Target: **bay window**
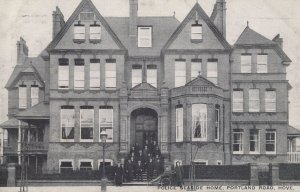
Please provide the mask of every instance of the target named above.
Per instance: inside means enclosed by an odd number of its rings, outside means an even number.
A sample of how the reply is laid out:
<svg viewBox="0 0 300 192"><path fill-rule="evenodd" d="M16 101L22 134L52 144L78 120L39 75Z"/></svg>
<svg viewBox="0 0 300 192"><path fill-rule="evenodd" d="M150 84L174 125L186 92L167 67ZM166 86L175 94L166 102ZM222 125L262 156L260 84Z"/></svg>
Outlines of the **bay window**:
<svg viewBox="0 0 300 192"><path fill-rule="evenodd" d="M151 84L152 86L156 88L157 86L157 66L155 65L147 65L147 83Z"/></svg>
<svg viewBox="0 0 300 192"><path fill-rule="evenodd" d="M251 54L242 54L241 57L241 73L251 73L251 62L252 64L251 60L252 58Z"/></svg>
<svg viewBox="0 0 300 192"><path fill-rule="evenodd" d="M201 76L201 68L202 60L200 59L192 59L191 62L191 80L192 80L199 76L199 73Z"/></svg>
<svg viewBox="0 0 300 192"><path fill-rule="evenodd" d="M259 131L257 130L250 130L249 140L250 146L249 153L260 153L259 138Z"/></svg>
<svg viewBox="0 0 300 192"><path fill-rule="evenodd" d="M100 88L100 72L101 74L100 67L100 59L91 59L90 62L90 89L93 90L99 90Z"/></svg>
<svg viewBox="0 0 300 192"><path fill-rule="evenodd" d="M24 109L27 108L27 86L25 85L20 85L19 88L19 107L20 109Z"/></svg>
<svg viewBox="0 0 300 192"><path fill-rule="evenodd" d="M75 111L74 106L62 106L61 109L61 129L61 140L64 141L74 141L74 137L75 121Z"/></svg>
<svg viewBox="0 0 300 192"><path fill-rule="evenodd" d="M249 112L259 112L260 110L260 104L259 93L259 89L249 89Z"/></svg>
<svg viewBox="0 0 300 192"><path fill-rule="evenodd" d="M177 105L176 108L176 142L183 142L183 106L181 105Z"/></svg>
<svg viewBox="0 0 300 192"><path fill-rule="evenodd" d="M186 61L183 59L179 59L175 60L175 87L177 87L184 86L186 83Z"/></svg>
<svg viewBox="0 0 300 192"><path fill-rule="evenodd" d="M135 86L142 83L142 66L140 65L132 65L132 87L136 87Z"/></svg>
<svg viewBox="0 0 300 192"><path fill-rule="evenodd" d="M216 59L208 59L207 66L207 80L208 80L217 85L218 83L218 60Z"/></svg>
<svg viewBox="0 0 300 192"><path fill-rule="evenodd" d="M59 58L58 75L58 88L61 89L68 89L69 87L69 60L65 58L61 58L60 60Z"/></svg>
<svg viewBox="0 0 300 192"><path fill-rule="evenodd" d="M205 104L193 104L192 107L192 141L206 141L207 139L207 105Z"/></svg>
<svg viewBox="0 0 300 192"><path fill-rule="evenodd" d="M265 95L265 112L276 112L276 91L274 90L266 90Z"/></svg>
<svg viewBox="0 0 300 192"><path fill-rule="evenodd" d="M93 141L94 123L94 108L91 106L81 106L80 109L80 130L81 140L84 141Z"/></svg>
<svg viewBox="0 0 300 192"><path fill-rule="evenodd" d="M113 142L113 107L109 106L101 106L99 109L99 127L100 125L99 134L99 138L101 142L100 135L101 131L104 130L105 130L108 135L107 138L106 142Z"/></svg>
<svg viewBox="0 0 300 192"><path fill-rule="evenodd" d="M39 103L39 87L36 85L31 85L31 106L33 106Z"/></svg>
<svg viewBox="0 0 300 192"><path fill-rule="evenodd" d="M76 89L83 90L84 88L84 59L75 59L74 74L74 89Z"/></svg>
<svg viewBox="0 0 300 192"><path fill-rule="evenodd" d="M257 73L267 73L268 56L267 54L258 54L257 57Z"/></svg>
<svg viewBox="0 0 300 192"><path fill-rule="evenodd" d="M106 60L105 69L105 87L109 89L113 89L116 88L116 60L114 59L108 59Z"/></svg>
<svg viewBox="0 0 300 192"><path fill-rule="evenodd" d="M243 152L243 134L242 130L234 130L233 135L233 154L242 154Z"/></svg>
<svg viewBox="0 0 300 192"><path fill-rule="evenodd" d="M276 132L274 131L267 131L266 134L266 153L268 154L272 154L276 153Z"/></svg>

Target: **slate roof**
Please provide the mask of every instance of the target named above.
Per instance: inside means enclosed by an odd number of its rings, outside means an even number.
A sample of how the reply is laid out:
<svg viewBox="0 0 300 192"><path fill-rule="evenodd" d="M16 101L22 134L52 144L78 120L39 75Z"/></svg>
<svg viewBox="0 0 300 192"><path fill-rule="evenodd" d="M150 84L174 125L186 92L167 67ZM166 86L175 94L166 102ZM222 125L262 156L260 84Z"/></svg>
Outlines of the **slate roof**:
<svg viewBox="0 0 300 192"><path fill-rule="evenodd" d="M179 25L180 23L175 17L171 16L167 16L163 17L137 17L137 25L148 26L152 26L153 33L152 37L152 47L148 48L137 48L137 41L135 47L131 47L130 43L129 34L129 17L105 17L105 20L108 22L112 29L120 39L123 44L128 50L130 56L140 56L144 55L151 56L159 56L162 48Z"/></svg>
<svg viewBox="0 0 300 192"><path fill-rule="evenodd" d="M289 125L288 128L288 136L300 136L300 130L294 127Z"/></svg>
<svg viewBox="0 0 300 192"><path fill-rule="evenodd" d="M36 105L23 111L19 112L16 116L16 118L21 120L26 119L49 119L50 115L49 104L43 103L45 102L41 102Z"/></svg>
<svg viewBox="0 0 300 192"><path fill-rule="evenodd" d="M5 87L8 88L10 88L16 80L20 73L22 72L27 73L32 72L36 72L41 81L45 82L45 64L44 60L40 57L28 57L22 65L16 65Z"/></svg>

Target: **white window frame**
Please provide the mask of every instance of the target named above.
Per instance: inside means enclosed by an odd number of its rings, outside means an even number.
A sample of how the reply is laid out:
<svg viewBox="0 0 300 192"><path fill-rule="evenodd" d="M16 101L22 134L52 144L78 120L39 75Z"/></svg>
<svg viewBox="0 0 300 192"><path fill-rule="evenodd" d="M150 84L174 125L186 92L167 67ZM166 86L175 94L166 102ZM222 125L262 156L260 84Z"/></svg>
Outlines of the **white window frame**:
<svg viewBox="0 0 300 192"><path fill-rule="evenodd" d="M74 142L75 136L75 115L76 115L75 111L75 107L71 110L74 110L74 128L73 126L74 132L74 138L72 139L63 139L62 136L63 127L62 124L62 110L69 110L71 109L66 109L60 108L60 138L61 142Z"/></svg>
<svg viewBox="0 0 300 192"><path fill-rule="evenodd" d="M202 24L200 24L196 23L198 24L193 24L191 27L191 40L203 40L203 28Z"/></svg>
<svg viewBox="0 0 300 192"><path fill-rule="evenodd" d="M39 87L36 85L37 86L33 85L31 87L31 106L33 106L39 103Z"/></svg>
<svg viewBox="0 0 300 192"><path fill-rule="evenodd" d="M100 90L101 82L101 68L100 59L99 62L91 62L91 59L90 61L90 80L89 84L90 90Z"/></svg>
<svg viewBox="0 0 300 192"><path fill-rule="evenodd" d="M59 63L58 68L58 89L69 89L70 85L69 75L70 71L69 73L70 68L69 65L69 61L68 59L67 63Z"/></svg>
<svg viewBox="0 0 300 192"><path fill-rule="evenodd" d="M175 60L175 67L174 65L175 73L175 87L180 87L185 85L186 83L186 61L184 60ZM179 67L180 69L183 68L181 69L185 68L183 69L185 70L179 70ZM179 80L184 79L184 81L181 81ZM182 67L183 65L184 67Z"/></svg>
<svg viewBox="0 0 300 192"><path fill-rule="evenodd" d="M141 65L136 65L138 66L132 66L132 88L136 86L137 85L142 83L143 75L143 70Z"/></svg>
<svg viewBox="0 0 300 192"><path fill-rule="evenodd" d="M260 131L258 130L250 130L249 133L249 154L260 154ZM255 144L256 148L255 146L255 151L251 151L251 142L255 142L256 146ZM256 133L257 137L256 139L251 139L251 133Z"/></svg>
<svg viewBox="0 0 300 192"><path fill-rule="evenodd" d="M233 131L233 137L232 141L233 141L232 145L238 144L239 146L239 151L236 151L232 150L233 152L233 154L243 154L244 152L244 135L243 131ZM239 134L240 135L240 139L238 141L240 142L235 142L234 137L235 134ZM231 148L234 149L234 147Z"/></svg>
<svg viewBox="0 0 300 192"><path fill-rule="evenodd" d="M215 142L219 142L220 140L220 107L217 107L216 105L215 110L215 132L216 132L217 132L217 139L216 137L216 133L215 134L214 137ZM218 115L218 121L216 118Z"/></svg>
<svg viewBox="0 0 300 192"><path fill-rule="evenodd" d="M150 26L138 26L138 47L143 48L147 48L152 47L152 27ZM143 36L141 31L143 30L148 30L147 32L148 34ZM148 41L147 43L143 44L143 42L145 42Z"/></svg>
<svg viewBox="0 0 300 192"><path fill-rule="evenodd" d="M233 112L243 112L244 110L244 91L242 90L233 90L232 99L233 106L232 107ZM241 94L241 98L239 98L240 95L238 94ZM236 108L235 107L235 106L240 106Z"/></svg>
<svg viewBox="0 0 300 192"><path fill-rule="evenodd" d="M197 60L193 61L192 59L191 66L191 80L192 80L198 77L199 76L199 72L201 76L202 70L202 62L201 60ZM199 69L200 70L195 70L195 69Z"/></svg>
<svg viewBox="0 0 300 192"><path fill-rule="evenodd" d="M100 25L99 26L97 25L90 25L89 32L90 32L89 35L89 39L92 40L101 40L101 34L102 30L101 32L102 29Z"/></svg>
<svg viewBox="0 0 300 192"><path fill-rule="evenodd" d="M176 120L175 122L176 132L176 142L183 142L183 118L184 120L183 116L184 112L183 114L183 106L182 106L175 108L175 114L176 112L175 116ZM180 123L179 119L180 117L181 121Z"/></svg>
<svg viewBox="0 0 300 192"><path fill-rule="evenodd" d="M110 163L111 166L113 166L113 160L111 159L105 159L105 163ZM98 164L97 168L99 171L100 163L104 162L103 161L103 159L99 159L98 162L97 166Z"/></svg>
<svg viewBox="0 0 300 192"><path fill-rule="evenodd" d="M80 107L80 142L93 142L95 130L94 126L95 124L94 115L95 113L94 108L88 109L81 109ZM93 111L92 115L93 123L93 138L91 139L82 139L82 135L81 134L82 129L86 129L84 128L82 128L82 117L81 115L83 111L81 110L91 110Z"/></svg>
<svg viewBox="0 0 300 192"><path fill-rule="evenodd" d="M258 54L257 57L257 73L268 73L268 55L266 54Z"/></svg>
<svg viewBox="0 0 300 192"><path fill-rule="evenodd" d="M79 171L81 167L80 166L81 163L83 162L87 162L91 163L91 170L94 170L93 160L91 159L79 159L78 162L78 169Z"/></svg>
<svg viewBox="0 0 300 192"><path fill-rule="evenodd" d="M19 109L26 109L27 107L27 86L25 85L20 85L18 89L19 93Z"/></svg>
<svg viewBox="0 0 300 192"><path fill-rule="evenodd" d="M217 59L216 61L209 61L208 59L207 64L207 80L208 80L215 84L216 85L218 85L218 63ZM210 69L214 69L215 68L213 67L216 67L216 71ZM213 66L214 65L216 66Z"/></svg>
<svg viewBox="0 0 300 192"><path fill-rule="evenodd" d="M276 131L266 131L265 136L266 141L265 148L266 154L276 154L277 148L277 136L276 138L277 134ZM270 133L274 133L274 151L267 151L267 143L268 145L267 134Z"/></svg>
<svg viewBox="0 0 300 192"><path fill-rule="evenodd" d="M205 165L208 165L208 160L202 159L195 159L194 158L193 163L197 164L198 162L198 164L203 163L205 163Z"/></svg>
<svg viewBox="0 0 300 192"><path fill-rule="evenodd" d="M241 73L251 73L252 69L251 71L252 61L252 55L248 54L246 55L241 55Z"/></svg>
<svg viewBox="0 0 300 192"><path fill-rule="evenodd" d="M73 159L59 159L59 175L61 172L61 163L64 162L71 162L72 163L72 167L73 171L75 170L74 161Z"/></svg>
<svg viewBox="0 0 300 192"><path fill-rule="evenodd" d="M74 39L77 40L85 40L86 29L84 25L77 26L79 25L74 25Z"/></svg>
<svg viewBox="0 0 300 192"><path fill-rule="evenodd" d="M173 162L174 168L176 166L176 162L179 162L181 166L183 165L182 162L182 160L175 159Z"/></svg>
<svg viewBox="0 0 300 192"><path fill-rule="evenodd" d="M248 107L249 105L249 112L260 112L260 90L256 88L252 88L254 89L249 89L249 102ZM255 94L257 94L257 97L251 97L250 94L251 96L251 92L253 92L252 95ZM258 103L258 108L255 108L255 104Z"/></svg>
<svg viewBox="0 0 300 192"><path fill-rule="evenodd" d="M270 91L266 90L265 93L265 112L276 112L277 110L277 94L275 90ZM267 93L268 94L272 94L273 93L275 97L273 98L268 97ZM268 108L268 105L274 105L274 108Z"/></svg>
<svg viewBox="0 0 300 192"><path fill-rule="evenodd" d="M156 68L148 68L150 67L148 64L146 71L147 69L146 73L147 71L147 83L151 84L153 87L157 88L157 65ZM152 77L151 75L150 77L151 72L151 70L153 74L154 74L156 75Z"/></svg>
<svg viewBox="0 0 300 192"><path fill-rule="evenodd" d="M207 141L207 137L208 121L208 109L207 104L201 103L194 103L196 104L192 104L192 141ZM196 128L197 128L197 121L198 123L200 119L201 136L200 138L196 138L194 137ZM204 113L206 115L203 117ZM197 118L197 119L194 118L198 117ZM205 112L204 110L205 107ZM195 114L198 113L197 115Z"/></svg>
<svg viewBox="0 0 300 192"><path fill-rule="evenodd" d="M106 142L109 143L113 143L114 129L114 109L113 107L108 109L111 109L112 120L111 125L109 123L105 123L104 124L102 123L101 125L101 109L105 109L100 107L99 110L99 142L103 143L102 142L100 137L101 129L102 127L106 127L110 126L109 127L111 126L112 128L112 138L110 139L107 138Z"/></svg>
<svg viewBox="0 0 300 192"><path fill-rule="evenodd" d="M74 89L77 90L84 90L85 86L85 65L74 65Z"/></svg>
<svg viewBox="0 0 300 192"><path fill-rule="evenodd" d="M117 69L116 62L107 62L106 60L105 67L105 88L108 89L116 89L117 83ZM108 67L110 65L114 65L111 67L115 69L114 70L108 71ZM112 85L113 86L108 86L108 85ZM108 83L109 82L111 83Z"/></svg>

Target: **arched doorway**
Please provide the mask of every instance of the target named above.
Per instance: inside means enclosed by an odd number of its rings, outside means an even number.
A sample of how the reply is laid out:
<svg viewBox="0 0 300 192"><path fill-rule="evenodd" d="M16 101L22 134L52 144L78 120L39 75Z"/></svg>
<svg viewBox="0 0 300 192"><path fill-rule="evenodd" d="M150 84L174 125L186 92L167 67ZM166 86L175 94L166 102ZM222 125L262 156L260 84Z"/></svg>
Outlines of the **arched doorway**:
<svg viewBox="0 0 300 192"><path fill-rule="evenodd" d="M146 140L150 141L153 140L158 141L158 115L156 111L152 109L148 108L139 108L132 111L131 116L130 134L131 146L137 144L142 147L145 141Z"/></svg>

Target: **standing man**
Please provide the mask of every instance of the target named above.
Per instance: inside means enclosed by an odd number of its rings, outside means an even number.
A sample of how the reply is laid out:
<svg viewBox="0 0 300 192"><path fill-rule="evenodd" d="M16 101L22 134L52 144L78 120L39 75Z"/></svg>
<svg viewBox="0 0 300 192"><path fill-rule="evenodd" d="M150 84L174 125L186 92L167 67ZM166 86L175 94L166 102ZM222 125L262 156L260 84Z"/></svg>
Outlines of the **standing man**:
<svg viewBox="0 0 300 192"><path fill-rule="evenodd" d="M140 160L138 160L138 163L136 168L137 176L137 180L139 181L143 181L142 175L143 169L143 168L142 164Z"/></svg>
<svg viewBox="0 0 300 192"><path fill-rule="evenodd" d="M177 161L176 164L175 168L176 176L177 186L182 186L183 182L183 175L182 177L183 171L179 161Z"/></svg>
<svg viewBox="0 0 300 192"><path fill-rule="evenodd" d="M133 174L133 164L129 158L128 160L125 167L126 181L129 182L132 180Z"/></svg>
<svg viewBox="0 0 300 192"><path fill-rule="evenodd" d="M118 162L117 167L115 173L115 182L116 186L120 186L122 185L123 177L124 171L123 173L123 168L121 166L120 162Z"/></svg>
<svg viewBox="0 0 300 192"><path fill-rule="evenodd" d="M147 165L147 181L148 181L153 178L154 166L154 164L151 157L150 157L149 161Z"/></svg>

